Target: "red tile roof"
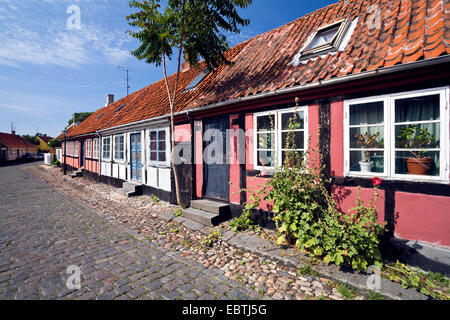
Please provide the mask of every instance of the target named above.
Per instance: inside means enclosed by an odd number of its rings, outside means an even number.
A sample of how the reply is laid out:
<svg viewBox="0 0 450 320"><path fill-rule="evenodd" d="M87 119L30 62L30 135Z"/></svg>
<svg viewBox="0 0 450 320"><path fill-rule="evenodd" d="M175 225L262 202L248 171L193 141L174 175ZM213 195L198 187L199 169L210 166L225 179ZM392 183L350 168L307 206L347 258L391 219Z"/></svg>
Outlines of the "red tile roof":
<svg viewBox="0 0 450 320"><path fill-rule="evenodd" d="M0 143L1 143L9 148L20 148L18 149L27 148L35 148L39 147L31 143L22 137L21 136L4 133L0 132Z"/></svg>
<svg viewBox="0 0 450 320"><path fill-rule="evenodd" d="M450 37L450 2L445 0L342 0L336 3L315 11L285 25L255 37L232 48L228 54L234 64L230 66L222 66L206 77L195 90L180 94L176 111L191 109L219 102L306 84L396 65L434 58L450 53L449 41ZM105 108L100 109L76 128L71 135L76 135L169 114L169 105L163 79ZM292 63L310 35L321 27L343 19L354 21L358 18L355 28L347 44L343 50L328 53L296 64ZM199 74L200 70L192 69L183 73L180 80L180 92ZM117 107L124 103L128 104L120 111L113 113ZM176 76L170 75L169 81L172 87ZM103 112L105 114L98 120L94 119Z"/></svg>

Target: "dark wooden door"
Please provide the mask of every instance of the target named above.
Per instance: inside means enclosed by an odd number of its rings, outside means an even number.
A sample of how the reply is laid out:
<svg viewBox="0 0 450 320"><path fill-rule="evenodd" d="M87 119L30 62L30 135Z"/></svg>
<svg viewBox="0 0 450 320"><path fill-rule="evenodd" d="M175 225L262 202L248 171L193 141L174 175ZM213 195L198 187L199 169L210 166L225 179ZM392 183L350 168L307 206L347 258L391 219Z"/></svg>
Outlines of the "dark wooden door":
<svg viewBox="0 0 450 320"><path fill-rule="evenodd" d="M229 120L228 117L216 118L204 121L204 132L209 138L208 131L211 132L216 133L216 135L213 134L210 141L204 141L204 155L211 155L211 160L206 161L205 156L203 165L204 171L204 196L222 200L229 201L229 173L230 175L229 165L227 162L227 155L228 151L226 137L226 132L229 127ZM209 145L215 143L216 141L219 148L213 148L211 152L206 152Z"/></svg>
<svg viewBox="0 0 450 320"><path fill-rule="evenodd" d="M80 167L84 167L84 145L85 141L81 141L80 144Z"/></svg>

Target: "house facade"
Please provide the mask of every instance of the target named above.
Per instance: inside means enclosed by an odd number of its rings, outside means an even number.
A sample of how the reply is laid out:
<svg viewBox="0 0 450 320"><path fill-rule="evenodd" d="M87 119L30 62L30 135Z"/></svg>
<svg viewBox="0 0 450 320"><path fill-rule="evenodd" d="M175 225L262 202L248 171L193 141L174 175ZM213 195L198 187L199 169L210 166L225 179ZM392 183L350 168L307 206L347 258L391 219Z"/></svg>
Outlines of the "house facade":
<svg viewBox="0 0 450 320"><path fill-rule="evenodd" d="M35 158L38 152L38 146L34 145L22 137L17 135L12 130L11 134L5 133L0 133L0 148L1 156L0 154L1 161L5 164L10 161L14 161L22 159L27 153L33 155Z"/></svg>
<svg viewBox="0 0 450 320"><path fill-rule="evenodd" d="M377 177L382 180L378 202L379 220L386 222L391 237L450 248L450 176L449 167L450 149L449 82L450 76L449 37L445 13L450 9L447 2L438 0L368 1L341 1L264 34L255 37L231 49L228 56L234 63L210 73L186 66L181 74L180 99L177 105L175 130L177 169L181 178L183 201L187 204L196 199L208 199L229 204L232 217L240 214L253 189L270 179L271 172L284 160L287 150L284 144L290 118L296 114L295 148L300 154L310 149L322 155L325 176L332 179L331 189L341 210L345 212L354 207L358 186L364 201L372 196L372 178ZM67 163L76 168L82 167L102 181L119 186L125 181L135 181L143 184L148 193L154 193L164 200L175 202L173 176L170 160L170 133L166 93L160 81L97 111L77 128L66 142L68 147ZM94 140L99 151L89 159L84 150L94 150ZM272 224L263 213L260 218L263 225ZM261 204L261 210L270 211L270 204Z"/></svg>

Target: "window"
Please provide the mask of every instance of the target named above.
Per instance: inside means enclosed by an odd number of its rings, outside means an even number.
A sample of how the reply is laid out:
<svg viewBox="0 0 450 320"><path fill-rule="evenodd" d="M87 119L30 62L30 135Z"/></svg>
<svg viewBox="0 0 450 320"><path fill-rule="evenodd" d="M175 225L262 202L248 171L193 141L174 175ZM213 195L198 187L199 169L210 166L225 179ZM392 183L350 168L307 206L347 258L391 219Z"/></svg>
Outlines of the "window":
<svg viewBox="0 0 450 320"><path fill-rule="evenodd" d="M342 20L337 22L320 28L314 33L310 36L303 47L300 52L302 56L307 56L317 54L321 54L326 51L337 50L342 40L347 29L349 24L347 20Z"/></svg>
<svg viewBox="0 0 450 320"><path fill-rule="evenodd" d="M304 153L307 143L307 107L297 108L297 112L295 115L295 109L279 110L255 114L254 124L255 130L255 142L254 146L255 166L256 169L261 169L264 167L273 168L286 160L286 156L289 150L294 150L301 155ZM287 141L289 130L289 122L291 118L293 121L294 129L291 130L294 137L294 145L288 145Z"/></svg>
<svg viewBox="0 0 450 320"><path fill-rule="evenodd" d="M118 135L114 137L114 160L118 160L123 161L124 159L124 135L122 134L123 135Z"/></svg>
<svg viewBox="0 0 450 320"><path fill-rule="evenodd" d="M93 140L93 157L94 159L98 159L99 157L99 139L97 138Z"/></svg>
<svg viewBox="0 0 450 320"><path fill-rule="evenodd" d="M183 90L186 91L187 91L195 89L202 80L209 74L209 70L207 69L205 69Z"/></svg>
<svg viewBox="0 0 450 320"><path fill-rule="evenodd" d="M69 154L70 156L74 156L74 144L75 143L71 142L69 144L70 149L69 150Z"/></svg>
<svg viewBox="0 0 450 320"><path fill-rule="evenodd" d="M167 145L166 141L167 133L165 129L161 130L153 130L149 132L150 140L149 138L150 144L150 153L149 158L150 162L164 162L164 164L167 160Z"/></svg>
<svg viewBox="0 0 450 320"><path fill-rule="evenodd" d="M103 116L104 113L101 113L96 119L96 120Z"/></svg>
<svg viewBox="0 0 450 320"><path fill-rule="evenodd" d="M446 172L448 164L448 109L447 105L448 89L434 89L372 98L349 101L345 103L345 168L346 174L354 175L373 176L377 175L392 178L428 180L448 180Z"/></svg>
<svg viewBox="0 0 450 320"><path fill-rule="evenodd" d="M119 106L115 111L116 112L120 111L126 104L123 104Z"/></svg>
<svg viewBox="0 0 450 320"><path fill-rule="evenodd" d="M92 141L91 139L87 139L86 141L86 145L85 156L87 158L92 158Z"/></svg>
<svg viewBox="0 0 450 320"><path fill-rule="evenodd" d="M74 143L74 157L78 157L79 154L78 153L79 142L77 141L75 142Z"/></svg>
<svg viewBox="0 0 450 320"><path fill-rule="evenodd" d="M105 160L110 160L110 154L111 138L109 137L104 137L102 141L102 151L103 149L102 158Z"/></svg>

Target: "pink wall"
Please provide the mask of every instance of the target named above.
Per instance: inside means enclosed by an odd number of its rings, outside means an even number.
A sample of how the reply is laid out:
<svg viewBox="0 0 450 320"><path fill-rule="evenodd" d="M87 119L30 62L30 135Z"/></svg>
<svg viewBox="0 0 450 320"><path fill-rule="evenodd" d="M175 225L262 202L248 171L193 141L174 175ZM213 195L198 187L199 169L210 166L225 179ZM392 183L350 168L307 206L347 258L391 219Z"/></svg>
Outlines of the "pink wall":
<svg viewBox="0 0 450 320"><path fill-rule="evenodd" d="M175 141L176 143L185 142L190 142L191 140L191 125L189 124L185 124L181 125L176 125L175 128Z"/></svg>
<svg viewBox="0 0 450 320"><path fill-rule="evenodd" d="M202 121L196 121L195 124L196 128L195 135L194 140L195 138L195 153L196 179L196 195L199 199L203 197L203 151Z"/></svg>
<svg viewBox="0 0 450 320"><path fill-rule="evenodd" d="M229 148L230 152L229 156L230 158L230 192L229 190L230 198L230 203L240 204L240 185L239 181L240 173L240 169L238 155L239 145L238 138L230 134ZM239 115L235 114L230 116L229 123L229 128L232 130L239 130L239 125L233 125L232 121L239 118Z"/></svg>
<svg viewBox="0 0 450 320"><path fill-rule="evenodd" d="M252 195L254 195L254 191L261 190L265 184L267 180L267 178L259 177L247 177L247 202L249 202ZM259 208L265 210L270 211L274 208L272 204L268 202L263 200L260 204Z"/></svg>
<svg viewBox="0 0 450 320"><path fill-rule="evenodd" d="M338 208L341 212L348 213L356 206L357 193L358 187L353 187L333 186L332 190L336 203L337 201ZM378 190L379 196L376 205L378 212L378 221L381 225L384 223L385 211L385 190ZM373 196L373 189L369 188L361 188L361 200L368 204Z"/></svg>
<svg viewBox="0 0 450 320"><path fill-rule="evenodd" d="M245 123L246 139L245 137L246 143L246 169L249 170L253 170L254 168L254 161L253 144L254 138L253 129L253 115L252 113L249 113L245 114Z"/></svg>
<svg viewBox="0 0 450 320"><path fill-rule="evenodd" d="M331 174L334 176L340 177L344 176L344 108L343 101L336 102L332 102L330 106L331 112L330 152L331 156Z"/></svg>
<svg viewBox="0 0 450 320"><path fill-rule="evenodd" d="M395 210L396 222L395 235L400 238L429 242L445 246L450 246L450 197L425 195L423 194L414 194L402 192L396 192L395 200L396 206Z"/></svg>
<svg viewBox="0 0 450 320"><path fill-rule="evenodd" d="M317 151L319 144L319 139L318 135L319 131L319 105L309 105L308 108L308 134L310 138L310 142L309 149ZM318 168L319 162L316 154L311 151L310 156L309 164L311 168L313 164L313 158L317 159L316 164Z"/></svg>

